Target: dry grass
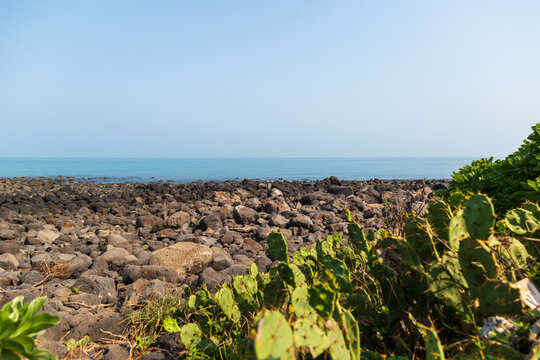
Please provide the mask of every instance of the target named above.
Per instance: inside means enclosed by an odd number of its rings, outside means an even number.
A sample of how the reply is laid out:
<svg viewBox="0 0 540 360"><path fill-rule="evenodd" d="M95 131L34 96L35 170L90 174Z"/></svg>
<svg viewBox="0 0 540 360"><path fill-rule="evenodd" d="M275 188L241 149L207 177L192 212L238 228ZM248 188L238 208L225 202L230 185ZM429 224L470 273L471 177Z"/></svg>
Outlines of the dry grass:
<svg viewBox="0 0 540 360"><path fill-rule="evenodd" d="M60 280L64 280L69 278L72 273L70 269L69 264L52 262L42 263L38 266L38 270L46 274L46 278L33 285L38 286L42 284L51 279L55 278Z"/></svg>

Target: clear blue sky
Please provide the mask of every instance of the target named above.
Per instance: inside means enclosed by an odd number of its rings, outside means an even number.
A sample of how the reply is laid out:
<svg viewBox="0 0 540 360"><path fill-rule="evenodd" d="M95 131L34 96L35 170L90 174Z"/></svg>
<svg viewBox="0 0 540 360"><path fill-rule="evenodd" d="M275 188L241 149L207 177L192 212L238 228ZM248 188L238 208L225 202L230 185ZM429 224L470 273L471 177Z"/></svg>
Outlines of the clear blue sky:
<svg viewBox="0 0 540 360"><path fill-rule="evenodd" d="M131 0L43 1L5 0L0 3L0 157L38 156L153 157L261 157L486 156L504 156L516 149L540 118L540 1L464 1L311 1L137 1Z"/></svg>

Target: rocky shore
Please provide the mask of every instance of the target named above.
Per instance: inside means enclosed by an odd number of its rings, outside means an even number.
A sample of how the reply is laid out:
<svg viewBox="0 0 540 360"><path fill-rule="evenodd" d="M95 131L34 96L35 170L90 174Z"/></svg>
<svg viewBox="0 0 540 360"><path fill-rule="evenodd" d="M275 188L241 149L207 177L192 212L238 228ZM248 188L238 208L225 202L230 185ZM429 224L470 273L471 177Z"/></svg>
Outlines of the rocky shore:
<svg viewBox="0 0 540 360"><path fill-rule="evenodd" d="M382 180L360 181L341 181L335 177L319 181L281 181L197 182L188 184L154 183L77 183L59 179L0 179L0 306L22 294L26 301L39 296L47 296L43 310L61 317L62 321L39 338L40 346L49 349L61 359L68 352L64 342L69 339L79 340L88 335L91 342L98 344L93 351L95 358L112 359L128 358L130 348L117 339L126 331L124 318L144 300L170 293L187 285L195 287L204 284L210 289L238 274L243 274L252 263L265 272L274 262L267 252L266 236L273 230L281 230L288 242L290 253L336 231L346 235L345 208L368 229L388 228L406 211L422 212L436 189L446 188L449 181L390 181ZM179 351L181 346L177 337L165 334L157 342L162 350L143 354L142 359L164 359Z"/></svg>

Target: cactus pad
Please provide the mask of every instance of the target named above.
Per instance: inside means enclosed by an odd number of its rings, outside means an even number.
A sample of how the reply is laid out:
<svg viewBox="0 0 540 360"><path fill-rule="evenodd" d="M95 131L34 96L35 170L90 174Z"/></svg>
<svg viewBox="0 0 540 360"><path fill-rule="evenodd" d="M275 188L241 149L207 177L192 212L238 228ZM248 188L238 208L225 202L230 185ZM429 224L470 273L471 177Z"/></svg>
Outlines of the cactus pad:
<svg viewBox="0 0 540 360"><path fill-rule="evenodd" d="M450 247L455 251L458 251L460 241L470 236L469 235L466 224L464 216L462 211L460 211L450 220L448 234L448 239Z"/></svg>
<svg viewBox="0 0 540 360"><path fill-rule="evenodd" d="M282 233L274 231L269 234L267 239L268 247L269 252L274 256L276 260L288 263L288 246L286 242Z"/></svg>
<svg viewBox="0 0 540 360"><path fill-rule="evenodd" d="M299 319L294 326L294 338L295 344L299 347L304 347L308 348L312 356L315 358L322 354L330 345L330 341L322 329L314 322L304 319Z"/></svg>
<svg viewBox="0 0 540 360"><path fill-rule="evenodd" d="M313 307L309 304L308 291L307 286L301 286L296 288L293 292L291 296L291 304L293 307L295 315L297 319L303 318L307 318L312 321L316 321L318 315Z"/></svg>
<svg viewBox="0 0 540 360"><path fill-rule="evenodd" d="M232 291L230 290L228 286L223 286L215 295L217 301L221 309L226 316L231 320L236 321L240 319L240 313L237 305L235 304Z"/></svg>
<svg viewBox="0 0 540 360"><path fill-rule="evenodd" d="M522 306L519 289L513 287L508 283L498 280L488 280L481 288L479 295L479 301L480 305L479 310L485 313L496 315L511 314L516 314L521 312Z"/></svg>
<svg viewBox="0 0 540 360"><path fill-rule="evenodd" d="M337 292L332 289L325 283L317 283L312 286L308 291L309 297L309 303L318 313L322 318L327 319L331 316L334 310L335 303L337 296Z"/></svg>
<svg viewBox="0 0 540 360"><path fill-rule="evenodd" d="M416 217L409 217L406 222L404 231L406 235L407 241L418 254L421 260L428 262L434 257L435 251L433 244L433 236L428 222L424 218Z"/></svg>
<svg viewBox="0 0 540 360"><path fill-rule="evenodd" d="M493 204L487 195L476 194L467 199L464 215L467 228L468 231L471 236L478 239L487 240L492 232L495 222L495 216Z"/></svg>
<svg viewBox="0 0 540 360"><path fill-rule="evenodd" d="M349 270L346 265L342 260L330 257L324 260L324 274L330 272L335 278L340 290L344 292L351 292L352 290L351 275Z"/></svg>
<svg viewBox="0 0 540 360"><path fill-rule="evenodd" d="M327 335L330 341L330 346L329 351L332 359L340 359L347 360L351 359L350 353L348 349L346 344L345 339L339 325L334 319L329 319L325 325L327 329Z"/></svg>
<svg viewBox="0 0 540 360"><path fill-rule="evenodd" d="M293 348L293 333L288 323L281 313L277 311L267 311L259 322L255 339L255 353L257 359L294 359Z"/></svg>
<svg viewBox="0 0 540 360"><path fill-rule="evenodd" d="M419 329L423 336L425 345L426 355L426 359L433 360L445 360L444 352L443 348L439 339L437 333L434 328L427 327L417 323Z"/></svg>
<svg viewBox="0 0 540 360"><path fill-rule="evenodd" d="M458 260L445 254L440 261L435 261L425 268L428 274L429 274L426 280L430 291L442 302L459 310L463 310L462 301L462 292L467 288L467 284L461 272L461 267Z"/></svg>
<svg viewBox="0 0 540 360"><path fill-rule="evenodd" d="M352 246L361 251L367 253L371 247L365 235L363 227L355 223L350 223L348 226L348 241Z"/></svg>
<svg viewBox="0 0 540 360"><path fill-rule="evenodd" d="M452 218L452 212L449 205L444 202L440 200L435 200L430 203L427 214L429 220L435 235L439 238L444 240L448 240L448 234L450 222Z"/></svg>
<svg viewBox="0 0 540 360"><path fill-rule="evenodd" d="M525 204L523 208L514 209L508 212L505 218L505 222L509 230L516 234L521 235L533 235L540 232L540 216L535 215L535 210L536 205L528 203L529 204ZM526 205L528 209L525 208Z"/></svg>

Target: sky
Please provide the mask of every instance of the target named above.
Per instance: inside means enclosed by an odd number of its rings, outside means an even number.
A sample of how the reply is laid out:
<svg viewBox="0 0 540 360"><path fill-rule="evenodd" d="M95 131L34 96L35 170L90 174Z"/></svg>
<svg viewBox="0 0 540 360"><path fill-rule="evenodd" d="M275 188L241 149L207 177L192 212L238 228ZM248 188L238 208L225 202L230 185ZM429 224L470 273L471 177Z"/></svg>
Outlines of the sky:
<svg viewBox="0 0 540 360"><path fill-rule="evenodd" d="M374 1L279 1L145 1L127 0L47 1L5 0L0 2L0 157L415 157L504 156L516 150L540 118L540 2L536 0Z"/></svg>

